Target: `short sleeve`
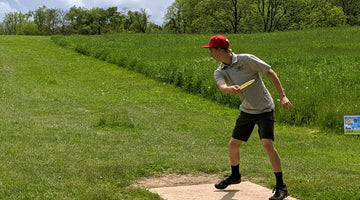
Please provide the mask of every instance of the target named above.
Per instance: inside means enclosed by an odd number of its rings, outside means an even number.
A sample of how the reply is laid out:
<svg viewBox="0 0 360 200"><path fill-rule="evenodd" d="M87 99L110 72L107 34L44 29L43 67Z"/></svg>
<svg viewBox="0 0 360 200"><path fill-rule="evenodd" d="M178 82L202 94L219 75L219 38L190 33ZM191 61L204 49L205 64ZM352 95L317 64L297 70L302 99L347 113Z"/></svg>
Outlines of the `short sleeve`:
<svg viewBox="0 0 360 200"><path fill-rule="evenodd" d="M220 83L218 82L225 81L226 81L226 79L223 72L219 69L218 69L214 71L214 78L216 79L217 83L218 84Z"/></svg>
<svg viewBox="0 0 360 200"><path fill-rule="evenodd" d="M247 57L246 61L249 67L256 71L257 71L261 73L265 74L270 70L271 66L255 56L249 54Z"/></svg>

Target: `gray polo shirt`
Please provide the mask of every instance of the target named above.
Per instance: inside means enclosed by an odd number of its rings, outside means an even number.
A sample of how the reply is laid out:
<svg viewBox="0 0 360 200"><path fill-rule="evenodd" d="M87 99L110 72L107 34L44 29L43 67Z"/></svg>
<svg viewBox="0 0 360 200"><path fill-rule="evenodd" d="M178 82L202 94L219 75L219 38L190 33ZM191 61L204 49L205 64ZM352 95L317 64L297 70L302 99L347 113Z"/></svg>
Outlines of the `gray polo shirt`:
<svg viewBox="0 0 360 200"><path fill-rule="evenodd" d="M254 114L258 114L266 112L269 112L275 108L274 103L272 98L269 92L265 86L260 76L259 72L265 74L270 70L271 66L266 63L255 56L250 54L237 54L239 55L233 53L232 60L232 64L229 66L222 63L214 72L214 76L218 84L221 81L225 81L229 85L241 85L250 80L255 78L255 82L239 92L239 97L242 102L240 106L240 110L247 113Z"/></svg>

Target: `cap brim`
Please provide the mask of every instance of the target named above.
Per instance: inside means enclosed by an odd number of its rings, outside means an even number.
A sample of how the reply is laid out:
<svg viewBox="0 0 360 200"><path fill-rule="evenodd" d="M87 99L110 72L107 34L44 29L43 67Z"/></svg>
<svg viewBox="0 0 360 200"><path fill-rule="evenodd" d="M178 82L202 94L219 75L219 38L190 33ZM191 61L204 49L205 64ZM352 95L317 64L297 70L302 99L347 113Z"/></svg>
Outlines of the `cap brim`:
<svg viewBox="0 0 360 200"><path fill-rule="evenodd" d="M202 46L202 48L211 48L211 46Z"/></svg>

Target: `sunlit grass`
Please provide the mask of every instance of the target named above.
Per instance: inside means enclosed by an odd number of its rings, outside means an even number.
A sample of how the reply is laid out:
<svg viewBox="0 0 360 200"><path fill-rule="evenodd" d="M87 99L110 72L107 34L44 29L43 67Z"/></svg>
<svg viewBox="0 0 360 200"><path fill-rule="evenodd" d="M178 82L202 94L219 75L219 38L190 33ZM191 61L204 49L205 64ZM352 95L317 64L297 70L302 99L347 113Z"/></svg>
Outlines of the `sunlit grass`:
<svg viewBox="0 0 360 200"><path fill-rule="evenodd" d="M51 42L49 37L1 36L0 41L0 123L1 127L0 140L0 188L0 199L159 199L159 197L142 189L135 189L127 187L142 177L166 173L213 173L221 175L229 172L229 166L227 144L236 118L239 111L185 92L167 83L150 79L144 76L57 46ZM275 144L282 158L284 177L292 195L301 199L359 199L358 187L360 178L358 138L351 136L330 134L314 129L294 127L276 123L276 137ZM255 131L250 140L241 147L241 171L245 177L259 177L258 183L271 188L275 182L269 162Z"/></svg>

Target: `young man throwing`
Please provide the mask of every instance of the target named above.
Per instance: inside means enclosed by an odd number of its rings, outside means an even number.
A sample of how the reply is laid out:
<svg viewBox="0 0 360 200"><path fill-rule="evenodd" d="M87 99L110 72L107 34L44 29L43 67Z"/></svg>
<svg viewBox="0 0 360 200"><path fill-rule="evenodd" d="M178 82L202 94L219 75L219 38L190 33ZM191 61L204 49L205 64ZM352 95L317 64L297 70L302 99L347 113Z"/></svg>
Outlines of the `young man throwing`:
<svg viewBox="0 0 360 200"><path fill-rule="evenodd" d="M241 175L239 169L239 163L240 159L239 148L241 144L249 139L255 125L258 125L259 136L262 142L263 147L267 154L271 163L276 179L275 195L269 198L271 200L281 200L287 197L289 193L286 186L283 181L283 178L280 158L277 151L273 145L274 137L274 103L272 98L261 78L259 73L264 74L271 79L279 95L282 106L286 111L290 111L293 107L284 92L280 81L277 75L268 64L253 55L247 54L234 54L229 48L230 41L225 37L220 35L212 36L208 46L203 46L203 48L209 48L211 56L218 62L222 62L218 68L213 74L222 93L227 94L239 95L242 102L240 106L241 111L233 130L232 137L228 145L232 172L230 176L222 180L215 184L216 189L224 189L231 184L237 184L241 182ZM240 90L239 86L253 79L255 80L252 84Z"/></svg>

